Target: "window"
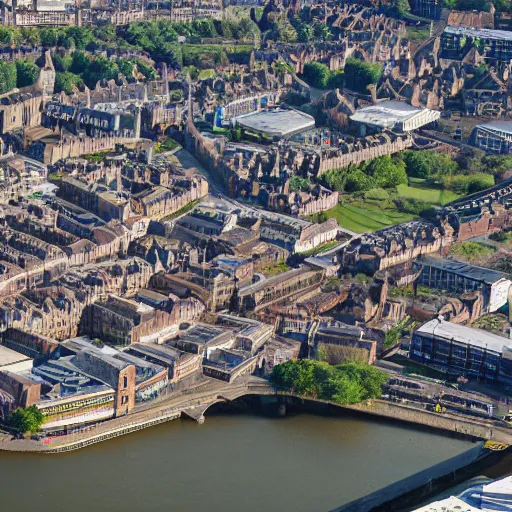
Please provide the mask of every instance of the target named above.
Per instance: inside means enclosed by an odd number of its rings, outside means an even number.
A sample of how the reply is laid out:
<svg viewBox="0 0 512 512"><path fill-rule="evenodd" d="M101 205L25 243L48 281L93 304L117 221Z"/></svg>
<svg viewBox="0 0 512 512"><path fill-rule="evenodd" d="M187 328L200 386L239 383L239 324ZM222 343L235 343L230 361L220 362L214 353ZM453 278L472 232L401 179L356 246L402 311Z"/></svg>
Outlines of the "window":
<svg viewBox="0 0 512 512"><path fill-rule="evenodd" d="M123 379L123 387L125 390L128 386L128 380L127 376L124 376Z"/></svg>
<svg viewBox="0 0 512 512"><path fill-rule="evenodd" d="M128 398L127 396L123 396L121 399L121 404L124 405L128 403Z"/></svg>

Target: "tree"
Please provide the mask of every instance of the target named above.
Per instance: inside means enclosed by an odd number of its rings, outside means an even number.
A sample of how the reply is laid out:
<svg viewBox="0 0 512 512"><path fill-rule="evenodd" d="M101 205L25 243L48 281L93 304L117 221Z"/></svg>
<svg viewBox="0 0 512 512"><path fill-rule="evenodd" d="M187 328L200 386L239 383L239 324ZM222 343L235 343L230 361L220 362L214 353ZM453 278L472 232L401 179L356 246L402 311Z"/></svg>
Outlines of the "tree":
<svg viewBox="0 0 512 512"><path fill-rule="evenodd" d="M25 60L17 60L15 64L17 73L17 87L24 87L29 86L34 84L38 77L40 69L36 64L31 61Z"/></svg>
<svg viewBox="0 0 512 512"><path fill-rule="evenodd" d="M325 23L320 23L318 22L313 25L313 30L315 39L328 40L332 37L332 36L331 32L329 28Z"/></svg>
<svg viewBox="0 0 512 512"><path fill-rule="evenodd" d="M411 8L408 0L394 0L393 3L394 8L397 13L401 16L403 16L409 12L410 12Z"/></svg>
<svg viewBox="0 0 512 512"><path fill-rule="evenodd" d="M61 34L61 29L53 28L42 28L39 33L40 37L40 41L43 46L49 48L57 46L58 41Z"/></svg>
<svg viewBox="0 0 512 512"><path fill-rule="evenodd" d="M302 24L298 30L297 32L298 36L298 41L303 43L307 43L311 41L313 39L314 35L314 31L312 26L308 24Z"/></svg>
<svg viewBox="0 0 512 512"><path fill-rule="evenodd" d="M15 88L17 83L17 69L15 64L4 62L0 62L0 95L8 92Z"/></svg>
<svg viewBox="0 0 512 512"><path fill-rule="evenodd" d="M345 182L345 191L350 192L366 191L375 188L375 183L372 177L367 174L358 168L356 168L347 174Z"/></svg>
<svg viewBox="0 0 512 512"><path fill-rule="evenodd" d="M332 401L342 404L353 404L368 399L381 397L382 387L387 380L387 376L380 370L367 364L355 362L346 362L337 366L332 366L325 362L305 360L290 361L274 366L271 376L272 383L279 388L303 396Z"/></svg>
<svg viewBox="0 0 512 512"><path fill-rule="evenodd" d="M398 159L394 160L388 155L372 159L365 168L366 173L373 177L374 186L380 188L392 188L402 184L407 184L408 181L404 162Z"/></svg>
<svg viewBox="0 0 512 512"><path fill-rule="evenodd" d="M17 430L23 434L30 433L34 433L38 431L44 422L44 417L41 411L34 405L27 408L18 408L9 415L8 420L8 425Z"/></svg>
<svg viewBox="0 0 512 512"><path fill-rule="evenodd" d="M334 89L339 89L343 88L344 84L344 72L340 70L339 70L332 72L329 78L328 85L329 88Z"/></svg>
<svg viewBox="0 0 512 512"><path fill-rule="evenodd" d="M303 75L305 80L314 87L323 89L327 87L331 74L329 69L327 65L317 62L309 62L304 65L304 73Z"/></svg>
<svg viewBox="0 0 512 512"><path fill-rule="evenodd" d="M346 62L344 70L345 76L345 82L348 88L360 92L367 93L368 85L377 84L382 76L383 71L382 64L365 62L354 58L349 58Z"/></svg>
<svg viewBox="0 0 512 512"><path fill-rule="evenodd" d="M290 178L289 183L289 187L291 191L293 191L300 190L305 191L309 190L310 184L309 180L300 176L296 175L295 175Z"/></svg>
<svg viewBox="0 0 512 512"><path fill-rule="evenodd" d="M407 176L424 179L428 179L435 174L442 175L451 175L459 172L459 167L457 163L452 160L449 156L443 153L438 153L434 151L417 151L407 150L402 153L402 157L406 165Z"/></svg>
<svg viewBox="0 0 512 512"><path fill-rule="evenodd" d="M326 172L323 176L323 180L326 186L332 190L340 191L344 191L345 187L346 177L348 170L345 168L341 168L339 169L332 169Z"/></svg>
<svg viewBox="0 0 512 512"><path fill-rule="evenodd" d="M82 84L82 80L80 76L70 72L57 72L55 80L55 92L58 93L63 91L69 94L72 93L75 88L79 88Z"/></svg>

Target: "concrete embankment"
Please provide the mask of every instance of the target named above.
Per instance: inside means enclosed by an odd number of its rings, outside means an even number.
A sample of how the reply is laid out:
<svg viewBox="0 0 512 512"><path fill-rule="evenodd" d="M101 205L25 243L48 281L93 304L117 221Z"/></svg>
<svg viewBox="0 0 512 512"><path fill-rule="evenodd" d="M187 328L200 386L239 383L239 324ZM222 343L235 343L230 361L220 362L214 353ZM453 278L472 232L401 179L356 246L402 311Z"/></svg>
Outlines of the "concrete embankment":
<svg viewBox="0 0 512 512"><path fill-rule="evenodd" d="M331 512L366 512L380 510L396 510L416 502L434 492L439 492L443 483L452 485L457 482L459 472L463 474L478 461L486 458L479 459L482 452L483 442L479 442L476 446L461 454L417 473L359 499L342 506Z"/></svg>
<svg viewBox="0 0 512 512"><path fill-rule="evenodd" d="M375 400L368 404L361 404L349 406L343 406L344 408L372 415L429 427L452 432L478 439L491 440L512 446L512 429L496 425L496 422L447 413L441 414L397 403L380 400Z"/></svg>

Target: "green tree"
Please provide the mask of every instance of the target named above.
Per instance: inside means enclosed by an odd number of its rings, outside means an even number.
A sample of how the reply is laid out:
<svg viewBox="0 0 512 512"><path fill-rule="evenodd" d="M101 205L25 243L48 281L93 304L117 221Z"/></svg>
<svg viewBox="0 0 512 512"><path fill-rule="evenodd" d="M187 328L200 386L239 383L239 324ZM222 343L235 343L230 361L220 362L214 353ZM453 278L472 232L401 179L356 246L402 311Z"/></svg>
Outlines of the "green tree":
<svg viewBox="0 0 512 512"><path fill-rule="evenodd" d="M27 44L34 46L41 44L40 33L40 29L35 27L21 27L21 39Z"/></svg>
<svg viewBox="0 0 512 512"><path fill-rule="evenodd" d="M6 93L12 90L16 87L17 81L17 69L15 64L11 63L4 62L0 62L0 94Z"/></svg>
<svg viewBox="0 0 512 512"><path fill-rule="evenodd" d="M41 411L34 405L27 408L18 408L9 415L8 420L8 425L17 430L23 434L30 433L34 433L38 431L44 422L44 417Z"/></svg>
<svg viewBox="0 0 512 512"><path fill-rule="evenodd" d="M404 16L406 14L410 12L411 8L408 0L393 0L393 5L395 10L400 16Z"/></svg>
<svg viewBox="0 0 512 512"><path fill-rule="evenodd" d="M325 89L328 85L331 74L329 69L327 65L317 62L309 62L304 65L304 73L303 75L305 80L314 87Z"/></svg>
<svg viewBox="0 0 512 512"><path fill-rule="evenodd" d="M72 93L75 87L78 88L83 84L82 80L80 76L70 72L57 72L55 80L55 92L58 93L62 91L68 93Z"/></svg>
<svg viewBox="0 0 512 512"><path fill-rule="evenodd" d="M289 187L291 191L295 191L300 190L305 191L309 190L310 184L309 180L298 175L295 175L290 178L289 183Z"/></svg>
<svg viewBox="0 0 512 512"><path fill-rule="evenodd" d="M19 88L29 86L34 84L38 77L40 69L36 64L31 61L25 60L17 60L15 64L17 73L17 87Z"/></svg>
<svg viewBox="0 0 512 512"><path fill-rule="evenodd" d="M367 174L358 168L353 169L347 174L345 182L345 191L350 192L366 191L375 188L375 183L372 177Z"/></svg>
<svg viewBox="0 0 512 512"><path fill-rule="evenodd" d="M344 84L344 72L340 70L339 70L332 72L329 78L328 85L329 88L334 89L339 89L343 88Z"/></svg>
<svg viewBox="0 0 512 512"><path fill-rule="evenodd" d="M365 168L366 173L373 177L374 186L380 188L392 188L402 184L408 184L407 176L405 168L405 163L399 159L393 159L388 155L372 159Z"/></svg>
<svg viewBox="0 0 512 512"><path fill-rule="evenodd" d="M332 36L332 35L328 26L324 23L323 23L318 22L313 25L313 31L315 39L325 40L329 40Z"/></svg>
<svg viewBox="0 0 512 512"><path fill-rule="evenodd" d="M451 175L459 172L459 167L457 163L451 159L449 155L442 153L438 153L434 151L417 151L407 150L402 153L402 158L406 165L406 171L408 176L418 178L427 179L435 174L442 175Z"/></svg>
<svg viewBox="0 0 512 512"><path fill-rule="evenodd" d="M114 42L117 38L115 26L110 23L99 26L93 26L93 33L94 37L100 40L107 42Z"/></svg>
<svg viewBox="0 0 512 512"><path fill-rule="evenodd" d="M45 47L50 48L57 46L61 32L59 29L53 28L43 28L40 32L40 40L41 44Z"/></svg>
<svg viewBox="0 0 512 512"><path fill-rule="evenodd" d="M365 93L367 93L368 85L377 84L382 76L383 71L382 64L365 62L354 58L349 58L346 62L344 72L346 86L353 90Z"/></svg>
<svg viewBox="0 0 512 512"><path fill-rule="evenodd" d="M338 169L332 169L326 172L323 176L323 181L328 188L332 190L340 191L344 191L345 187L346 178L347 172L348 172L346 168L342 168Z"/></svg>
<svg viewBox="0 0 512 512"><path fill-rule="evenodd" d="M299 42L306 43L310 42L314 37L314 30L312 26L308 24L301 24L297 32Z"/></svg>
<svg viewBox="0 0 512 512"><path fill-rule="evenodd" d="M331 366L325 362L309 360L300 360L298 361L289 361L274 367L271 376L272 383L280 389L304 396L332 401L342 404L351 404L358 403L366 399L379 398L382 393L382 386L387 381L387 377L383 372L376 368L363 363L350 362L335 366Z"/></svg>

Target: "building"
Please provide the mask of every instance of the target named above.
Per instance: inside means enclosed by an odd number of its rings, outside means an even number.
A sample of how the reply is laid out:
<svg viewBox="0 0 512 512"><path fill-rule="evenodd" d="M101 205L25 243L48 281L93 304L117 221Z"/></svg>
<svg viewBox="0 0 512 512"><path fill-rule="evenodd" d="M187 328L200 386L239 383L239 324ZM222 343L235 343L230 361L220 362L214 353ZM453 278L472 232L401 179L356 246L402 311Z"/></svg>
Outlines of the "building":
<svg viewBox="0 0 512 512"><path fill-rule="evenodd" d="M234 118L233 122L240 127L243 131L274 140L287 138L312 128L316 125L313 117L305 113L294 110L275 109L271 110L262 111L245 115Z"/></svg>
<svg viewBox="0 0 512 512"><path fill-rule="evenodd" d="M6 347L7 346L0 345L0 371L7 371L11 372L24 371L30 371L33 366L33 359L23 354Z"/></svg>
<svg viewBox="0 0 512 512"><path fill-rule="evenodd" d="M457 56L463 55L463 51L469 41L484 49L485 54L488 58L500 61L509 62L512 57L512 32L502 30L498 30L469 28L458 26L456 27L447 25L443 33L441 39L441 45L442 51L446 54Z"/></svg>
<svg viewBox="0 0 512 512"><path fill-rule="evenodd" d="M376 340L366 338L364 330L360 328L347 325L326 326L322 326L315 332L314 343L316 348L322 345L340 347L339 351L340 359L361 360L369 364L373 364L377 356L377 344Z"/></svg>
<svg viewBox="0 0 512 512"><path fill-rule="evenodd" d="M200 371L201 367L202 355L185 352L174 347L169 344L140 343L129 346L125 351L127 353L149 362L155 364L165 367L168 371L168 379L170 383L175 383Z"/></svg>
<svg viewBox="0 0 512 512"><path fill-rule="evenodd" d="M470 143L474 146L488 153L497 154L509 154L512 147L512 121L492 121L490 122L476 125L471 134L470 139Z"/></svg>
<svg viewBox="0 0 512 512"><path fill-rule="evenodd" d="M507 274L497 271L453 260L428 256L416 261L413 266L421 271L416 283L435 289L460 294L467 292L482 291L483 297L483 312L495 312L508 302L509 291L512 283Z"/></svg>
<svg viewBox="0 0 512 512"><path fill-rule="evenodd" d="M512 340L497 335L489 332L445 321L440 317L426 323L414 332L411 343L409 357L413 360L423 363L448 368L451 373L486 379L493 382L512 383Z"/></svg>
<svg viewBox="0 0 512 512"><path fill-rule="evenodd" d="M107 301L97 302L86 309L82 318L81 328L83 332L91 336L96 337L115 345L126 346L133 343L163 340L176 332L178 328L172 316L166 312L136 301L111 295Z"/></svg>
<svg viewBox="0 0 512 512"><path fill-rule="evenodd" d="M359 127L361 136L366 136L367 132L376 132L388 129L400 132L410 132L435 122L440 118L440 112L428 109L415 107L402 101L392 100L385 100L372 105L358 109L354 114L350 116L351 121Z"/></svg>
<svg viewBox="0 0 512 512"><path fill-rule="evenodd" d="M454 510L465 512L475 512L496 510L508 510L510 507L510 503L512 492L512 477L510 476L499 480L473 485L456 496L452 496L423 506L412 512L442 512Z"/></svg>

